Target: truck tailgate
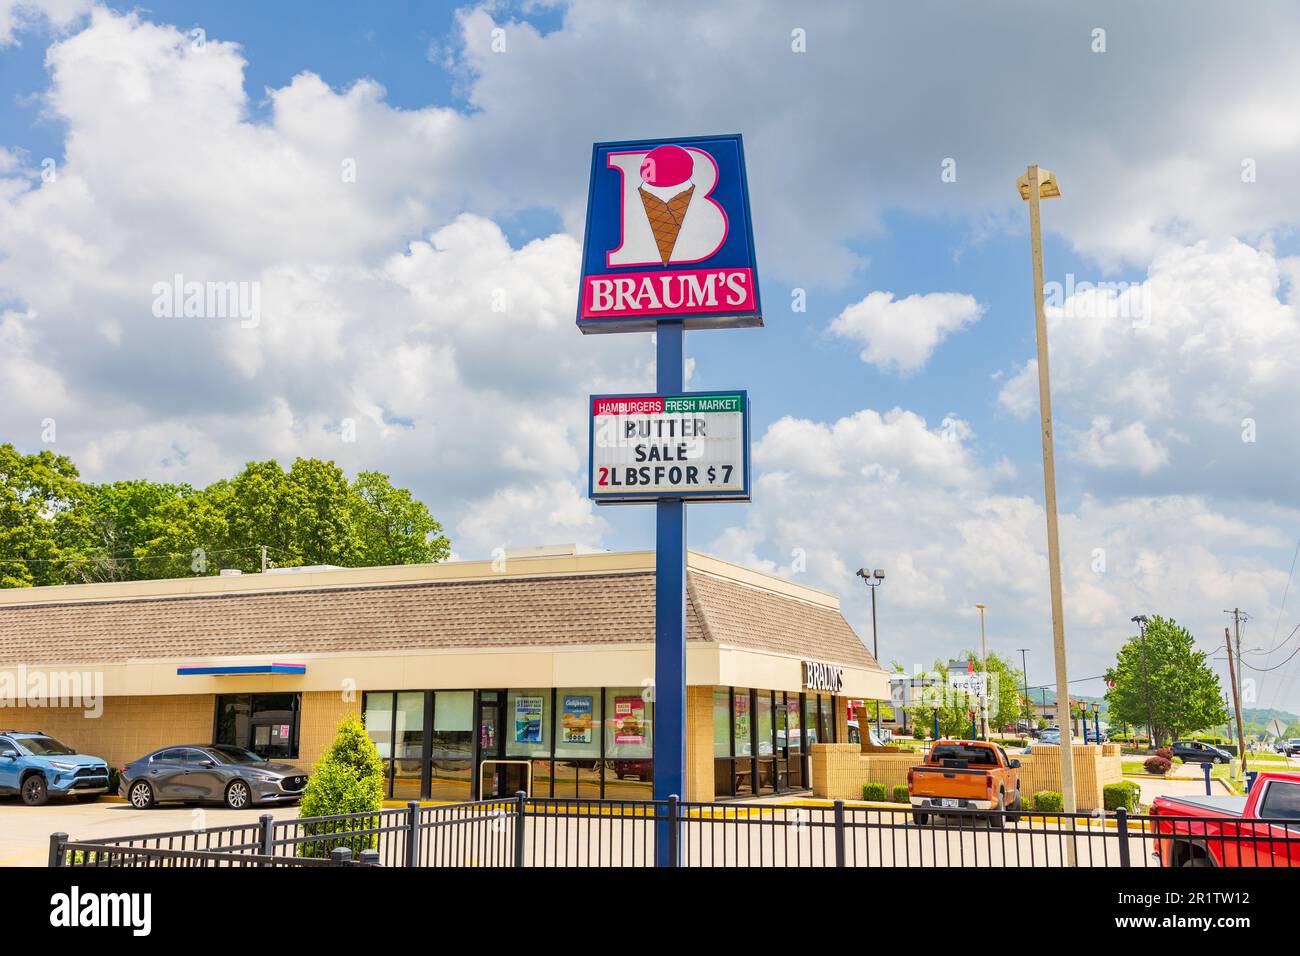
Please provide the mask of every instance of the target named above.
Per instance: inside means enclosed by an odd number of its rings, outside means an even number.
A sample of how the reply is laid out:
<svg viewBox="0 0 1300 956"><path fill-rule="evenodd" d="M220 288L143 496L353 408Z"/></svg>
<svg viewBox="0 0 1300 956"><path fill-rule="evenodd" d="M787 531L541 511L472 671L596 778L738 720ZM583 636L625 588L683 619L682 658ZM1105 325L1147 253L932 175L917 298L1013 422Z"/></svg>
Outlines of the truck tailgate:
<svg viewBox="0 0 1300 956"><path fill-rule="evenodd" d="M913 768L911 795L921 797L961 797L971 799L983 799L987 797L986 777L987 769L931 767L918 766Z"/></svg>
<svg viewBox="0 0 1300 956"><path fill-rule="evenodd" d="M1201 816L1238 817L1244 813L1247 797L1239 796L1162 795L1158 798L1163 805L1181 805Z"/></svg>

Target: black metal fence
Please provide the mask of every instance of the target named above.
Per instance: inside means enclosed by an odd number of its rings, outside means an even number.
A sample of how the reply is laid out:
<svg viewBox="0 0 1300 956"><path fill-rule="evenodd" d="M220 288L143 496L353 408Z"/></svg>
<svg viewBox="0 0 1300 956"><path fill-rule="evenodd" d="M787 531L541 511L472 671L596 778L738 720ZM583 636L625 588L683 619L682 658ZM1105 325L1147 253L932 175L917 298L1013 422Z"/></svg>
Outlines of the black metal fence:
<svg viewBox="0 0 1300 956"><path fill-rule="evenodd" d="M447 806L418 805L369 813L275 821L269 814L252 824L78 842L56 833L51 839L51 866L222 865L256 866L370 864L394 867L611 867L669 865L704 867L893 866L920 867L1056 867L1231 866L1300 867L1300 821L1130 815L1123 810L1107 815L949 810L919 818L911 809L824 805L536 799L520 796Z"/></svg>

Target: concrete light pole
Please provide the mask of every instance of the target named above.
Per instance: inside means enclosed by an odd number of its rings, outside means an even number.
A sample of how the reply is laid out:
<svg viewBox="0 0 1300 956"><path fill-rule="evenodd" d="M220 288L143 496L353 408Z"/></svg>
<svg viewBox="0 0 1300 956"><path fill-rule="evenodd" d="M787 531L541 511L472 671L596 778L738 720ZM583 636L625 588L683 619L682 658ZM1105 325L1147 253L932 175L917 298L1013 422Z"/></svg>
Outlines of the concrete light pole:
<svg viewBox="0 0 1300 956"><path fill-rule="evenodd" d="M877 638L876 603L876 588L884 581L885 573L883 569L870 570L861 567L856 573L861 577L871 590L873 649L873 656L879 665ZM881 731L880 703L877 699L875 709L876 736L880 739Z"/></svg>
<svg viewBox="0 0 1300 956"><path fill-rule="evenodd" d="M988 679L987 656L985 634L985 612L986 606L982 603L978 603L974 606L980 611L981 649L981 668L983 673L981 687L981 714L983 734L986 739L989 735L988 718Z"/></svg>
<svg viewBox="0 0 1300 956"><path fill-rule="evenodd" d="M1022 654L1022 678L1024 690L1024 699L1026 711L1026 735L1028 735L1032 729L1033 722L1032 715L1032 705L1029 694L1029 686L1027 682L1027 663L1026 658L1027 648L1021 648L1017 650Z"/></svg>
<svg viewBox="0 0 1300 956"><path fill-rule="evenodd" d="M1051 406L1047 332L1044 301L1044 284L1040 205L1041 199L1060 197L1060 191L1055 175L1032 164L1017 182L1019 193L1029 204L1039 395L1052 618L1057 695L1058 722L1061 728L1061 778L1064 809L1068 813L1076 812L1069 692L1064 631L1058 520L1057 514L1053 427Z"/></svg>

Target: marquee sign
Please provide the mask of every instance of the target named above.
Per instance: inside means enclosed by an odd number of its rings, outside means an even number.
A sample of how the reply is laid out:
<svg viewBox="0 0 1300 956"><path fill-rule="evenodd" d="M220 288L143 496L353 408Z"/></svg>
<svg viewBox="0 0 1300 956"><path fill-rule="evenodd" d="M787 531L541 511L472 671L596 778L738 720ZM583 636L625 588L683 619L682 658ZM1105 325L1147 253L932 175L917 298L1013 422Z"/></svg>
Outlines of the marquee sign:
<svg viewBox="0 0 1300 956"><path fill-rule="evenodd" d="M670 395L639 394L591 396L589 497L599 503L665 498L697 500L749 500L749 439L747 394L743 391L698 392Z"/></svg>
<svg viewBox="0 0 1300 956"><path fill-rule="evenodd" d="M577 321L583 333L652 330L658 320L678 320L688 329L762 326L762 321L742 142L739 135L651 140L594 144Z"/></svg>
<svg viewBox="0 0 1300 956"><path fill-rule="evenodd" d="M836 665L813 661L803 661L803 686L808 690L836 693L843 691L844 675L844 667Z"/></svg>

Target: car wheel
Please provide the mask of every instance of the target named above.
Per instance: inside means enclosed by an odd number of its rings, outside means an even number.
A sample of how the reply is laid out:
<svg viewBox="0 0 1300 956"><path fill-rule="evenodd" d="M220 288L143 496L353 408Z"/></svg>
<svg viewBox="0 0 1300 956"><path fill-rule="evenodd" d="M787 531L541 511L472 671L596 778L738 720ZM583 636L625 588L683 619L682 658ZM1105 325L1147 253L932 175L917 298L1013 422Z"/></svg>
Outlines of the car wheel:
<svg viewBox="0 0 1300 956"><path fill-rule="evenodd" d="M1002 829L1005 824L1005 792L1000 790L999 794L997 804L993 811L988 818L990 827L997 829Z"/></svg>
<svg viewBox="0 0 1300 956"><path fill-rule="evenodd" d="M225 795L225 804L228 808L237 810L246 808L250 805L252 797L248 784L242 780L236 779L227 787Z"/></svg>
<svg viewBox="0 0 1300 956"><path fill-rule="evenodd" d="M91 803L97 801L101 795L97 793L93 793L91 794L78 794L74 795L75 801L82 803Z"/></svg>
<svg viewBox="0 0 1300 956"><path fill-rule="evenodd" d="M918 826L924 826L928 823L929 817L928 813L914 812L912 815L914 823Z"/></svg>
<svg viewBox="0 0 1300 956"><path fill-rule="evenodd" d="M39 773L33 773L21 783L21 796L24 803L29 806L41 806L48 802L48 789L44 776Z"/></svg>
<svg viewBox="0 0 1300 956"><path fill-rule="evenodd" d="M1010 808L1011 813L1007 816L1007 820L1013 824L1020 822L1021 817L1020 812L1023 808L1023 804L1022 799L1018 793L1016 798Z"/></svg>
<svg viewBox="0 0 1300 956"><path fill-rule="evenodd" d="M152 787L147 781L137 781L130 786L128 793L128 800L134 808L142 810L148 809L155 804L155 795Z"/></svg>

